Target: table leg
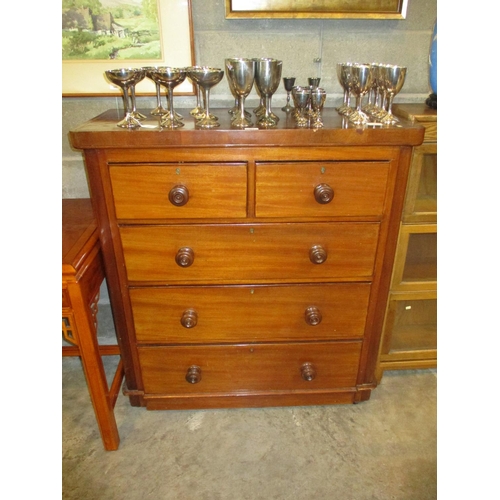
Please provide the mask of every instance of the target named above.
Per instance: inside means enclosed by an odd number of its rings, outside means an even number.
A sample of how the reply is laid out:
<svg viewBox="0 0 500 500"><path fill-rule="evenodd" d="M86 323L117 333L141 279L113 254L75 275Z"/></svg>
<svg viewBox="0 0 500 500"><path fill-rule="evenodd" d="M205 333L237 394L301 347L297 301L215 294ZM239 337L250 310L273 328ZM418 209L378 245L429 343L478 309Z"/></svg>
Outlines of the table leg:
<svg viewBox="0 0 500 500"><path fill-rule="evenodd" d="M120 440L114 413L114 402L110 394L97 339L97 335L91 310L84 300L78 283L69 283L68 287L77 331L77 342L88 387L94 410L104 446L106 450L110 451L118 449Z"/></svg>

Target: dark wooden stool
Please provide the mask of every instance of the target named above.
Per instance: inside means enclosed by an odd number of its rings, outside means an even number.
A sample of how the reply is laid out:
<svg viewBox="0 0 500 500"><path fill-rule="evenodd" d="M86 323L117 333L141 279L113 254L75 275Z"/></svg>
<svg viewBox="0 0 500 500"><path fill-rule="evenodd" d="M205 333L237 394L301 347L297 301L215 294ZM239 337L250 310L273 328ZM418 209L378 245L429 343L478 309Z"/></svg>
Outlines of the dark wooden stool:
<svg viewBox="0 0 500 500"><path fill-rule="evenodd" d="M120 441L114 414L114 408L123 378L123 366L121 358L109 389L102 361L101 355L119 355L120 351L117 345L99 346L97 338L97 306L100 288L105 276L100 248L99 235L93 213L90 199L62 199L62 336L73 346L62 346L62 356L80 356L94 410L105 450L117 450Z"/></svg>

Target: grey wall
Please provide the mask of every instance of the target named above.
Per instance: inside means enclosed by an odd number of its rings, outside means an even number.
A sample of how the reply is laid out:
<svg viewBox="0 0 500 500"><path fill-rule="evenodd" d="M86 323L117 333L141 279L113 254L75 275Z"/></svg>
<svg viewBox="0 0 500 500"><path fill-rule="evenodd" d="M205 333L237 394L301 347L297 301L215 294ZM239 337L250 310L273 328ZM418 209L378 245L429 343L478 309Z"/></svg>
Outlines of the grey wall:
<svg viewBox="0 0 500 500"><path fill-rule="evenodd" d="M346 61L369 62L374 61L408 66L408 74L402 91L394 102L424 102L430 91L428 81L428 55L432 30L437 14L437 0L409 0L406 20L376 20L264 19L260 20L226 19L224 0L192 0L196 64L222 67L226 57L273 57L283 61L283 76L296 76L298 84L306 84L308 76L321 76L321 85L327 92L326 107L338 106L342 95L340 86L337 81L335 67L336 63ZM66 137L71 128L110 108L122 107L121 98L62 98L62 198L88 197L89 193L81 153L72 150ZM230 107L235 103L224 78L221 83L212 90L211 101L214 106ZM284 90L281 85L273 99L273 106L282 106L286 100ZM195 97L176 97L176 106L194 107ZM141 96L138 107L148 109L153 107L154 99ZM248 98L249 103L256 102L256 95L254 91ZM313 62L317 58L321 59L321 63Z"/></svg>

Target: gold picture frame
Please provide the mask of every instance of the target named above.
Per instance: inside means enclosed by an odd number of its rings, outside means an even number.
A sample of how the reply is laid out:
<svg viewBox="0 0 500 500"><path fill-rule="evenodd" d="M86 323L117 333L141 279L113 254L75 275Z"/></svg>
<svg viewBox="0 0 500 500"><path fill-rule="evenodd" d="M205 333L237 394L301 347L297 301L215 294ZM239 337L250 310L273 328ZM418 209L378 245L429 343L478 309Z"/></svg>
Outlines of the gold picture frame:
<svg viewBox="0 0 500 500"><path fill-rule="evenodd" d="M408 0L225 0L226 6L226 18L245 18L249 19L268 18L327 18L350 19L405 19Z"/></svg>
<svg viewBox="0 0 500 500"><path fill-rule="evenodd" d="M121 95L121 89L109 83L105 78L104 74L105 70L126 67L162 66L183 67L195 65L193 27L192 19L191 0L158 0L159 14L160 41L162 49L162 59L148 60L117 59L111 60L62 60L62 95L66 97L81 96L106 96ZM155 84L146 77L142 82L136 85L136 95L156 95ZM193 85L186 79L182 84L175 88L174 93L181 95L194 95Z"/></svg>

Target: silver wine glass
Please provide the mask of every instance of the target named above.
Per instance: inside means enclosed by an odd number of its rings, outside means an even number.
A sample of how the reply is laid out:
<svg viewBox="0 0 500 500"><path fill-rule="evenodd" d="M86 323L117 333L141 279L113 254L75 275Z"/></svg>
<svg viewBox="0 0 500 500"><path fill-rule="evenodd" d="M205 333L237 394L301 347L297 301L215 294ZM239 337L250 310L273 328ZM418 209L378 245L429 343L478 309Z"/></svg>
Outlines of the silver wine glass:
<svg viewBox="0 0 500 500"><path fill-rule="evenodd" d="M306 116L306 112L308 108L310 100L311 94L311 90L309 87L295 86L292 89L292 95L296 109L295 120L298 127L307 127L309 123L308 117Z"/></svg>
<svg viewBox="0 0 500 500"><path fill-rule="evenodd" d="M366 64L353 64L351 67L351 72L352 92L356 98L356 110L348 116L350 122L357 125L363 124L369 121L368 115L362 111L362 99L367 94L371 87L372 83L373 75L371 66Z"/></svg>
<svg viewBox="0 0 500 500"><path fill-rule="evenodd" d="M161 86L160 82L156 78L154 72L158 67L142 67L145 71L146 77L153 81L155 83L156 95L157 106L149 113L154 116L160 116L165 114L169 111L162 106L161 97Z"/></svg>
<svg viewBox="0 0 500 500"><path fill-rule="evenodd" d="M287 113L293 110L293 106L290 105L291 93L292 89L295 84L296 78L294 77L284 77L283 80L284 87L287 93L286 104L285 106L281 108L281 110L287 112Z"/></svg>
<svg viewBox="0 0 500 500"><path fill-rule="evenodd" d="M265 111L258 121L257 124L259 128L275 128L279 119L272 111L271 103L273 94L275 93L279 85L281 79L282 65L282 61L269 58L261 58L256 61L255 74L255 83L264 99L265 107Z"/></svg>
<svg viewBox="0 0 500 500"><path fill-rule="evenodd" d="M216 68L205 66L195 67L188 68L188 73L191 79L203 89L204 97L205 110L201 117L196 122L195 126L198 128L213 128L221 126L217 117L210 114L209 104L210 92L211 88L218 84L222 79L224 75L224 71L220 68Z"/></svg>
<svg viewBox="0 0 500 500"><path fill-rule="evenodd" d="M136 85L137 79L138 78L137 73L141 71L136 68L121 68L119 69L105 70L105 76L108 81L113 84L116 85L122 89L124 102L125 114L124 118L117 123L117 126L124 128L133 129L141 127L141 124L138 118L134 116L133 111L135 104L133 106L129 99L129 90Z"/></svg>
<svg viewBox="0 0 500 500"><path fill-rule="evenodd" d="M231 122L231 126L238 128L245 128L255 126L252 122L246 115L244 107L245 98L249 95L254 83L255 73L255 63L254 59L238 58L225 59L226 74L232 91L238 105L238 109Z"/></svg>
<svg viewBox="0 0 500 500"><path fill-rule="evenodd" d="M184 126L184 124L176 113L175 113L173 101L173 94L174 88L183 82L186 77L186 68L158 67L153 72L158 82L167 88L168 96L168 112L162 116L160 123L160 127L174 129L179 128Z"/></svg>
<svg viewBox="0 0 500 500"><path fill-rule="evenodd" d="M146 76L144 68L137 68L133 84L130 87L130 92L132 108L132 115L137 119L141 121L146 119L148 117L136 110L136 99L135 90L136 84L143 80Z"/></svg>
<svg viewBox="0 0 500 500"><path fill-rule="evenodd" d="M385 86L385 90L387 94L387 102L386 106L387 113L381 120L382 124L389 125L399 122L399 119L392 114L392 105L394 97L399 93L404 84L407 71L406 67L394 65L386 65L381 68Z"/></svg>
<svg viewBox="0 0 500 500"><path fill-rule="evenodd" d="M186 73L187 77L191 82L195 91L196 97L196 106L190 111L190 115L196 119L200 119L204 114L205 110L205 106L203 101L204 97L203 91L201 87L191 78L191 71L195 68L201 68L201 66L192 66L186 68Z"/></svg>

